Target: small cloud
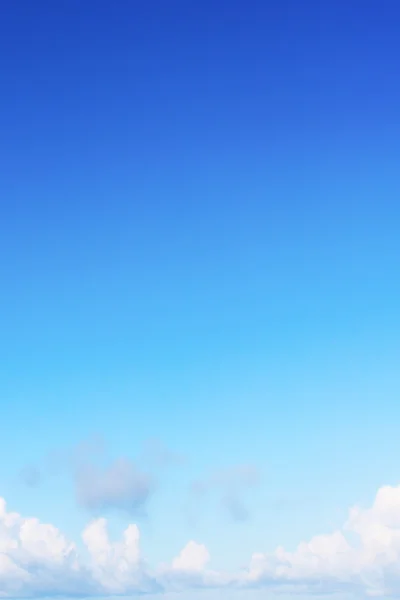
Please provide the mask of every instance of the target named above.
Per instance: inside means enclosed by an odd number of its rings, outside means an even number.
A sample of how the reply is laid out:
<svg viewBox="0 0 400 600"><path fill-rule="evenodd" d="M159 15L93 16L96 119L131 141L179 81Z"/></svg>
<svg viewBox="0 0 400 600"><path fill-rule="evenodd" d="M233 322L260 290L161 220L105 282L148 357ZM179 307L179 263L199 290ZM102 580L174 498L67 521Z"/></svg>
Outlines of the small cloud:
<svg viewBox="0 0 400 600"><path fill-rule="evenodd" d="M199 572L203 571L210 558L209 553L205 545L190 541L182 550L178 556L172 561L172 569L175 570L189 572Z"/></svg>
<svg viewBox="0 0 400 600"><path fill-rule="evenodd" d="M216 471L206 478L192 482L191 487L192 496L196 497L198 500L203 499L208 493L215 492L219 495L219 500L221 505L231 518L235 521L246 521L249 517L249 512L242 498L243 494L250 488L256 486L259 482L260 478L257 469L251 465L238 465L228 469Z"/></svg>
<svg viewBox="0 0 400 600"><path fill-rule="evenodd" d="M155 482L154 478L137 467L134 462L126 458L119 458L103 466L106 459L105 444L103 439L99 436L94 436L67 450L54 450L44 457L40 466L28 465L21 470L19 475L20 479L26 486L35 487L41 484L46 478L63 475L71 477L74 483L76 499L79 505L87 510L96 512L101 511L116 510L123 511L131 515L145 514L145 506L155 487ZM160 444L159 455L159 460L172 461L173 455L169 456L168 452Z"/></svg>
<svg viewBox="0 0 400 600"><path fill-rule="evenodd" d="M27 486L32 487L37 486L47 479L56 476L65 475L69 475L76 470L83 464L104 453L105 446L103 438L97 435L91 437L68 449L54 449L47 453L39 462L40 466L34 465L27 465L22 468L20 472L20 478Z"/></svg>
<svg viewBox="0 0 400 600"><path fill-rule="evenodd" d="M156 468L163 469L172 466L179 466L185 463L185 458L183 455L173 451L168 448L158 439L150 439L145 443L143 451L143 461Z"/></svg>
<svg viewBox="0 0 400 600"><path fill-rule="evenodd" d="M240 498L233 496L228 495L222 498L222 504L226 509L228 513L234 521L244 521L248 519L250 515L248 510Z"/></svg>
<svg viewBox="0 0 400 600"><path fill-rule="evenodd" d="M42 475L40 469L34 465L28 465L21 469L19 476L23 483L29 487L33 488L40 485L42 479Z"/></svg>
<svg viewBox="0 0 400 600"><path fill-rule="evenodd" d="M219 485L231 488L236 488L251 487L259 483L260 478L258 470L252 465L237 465L225 470L216 471L212 476L211 480L214 485Z"/></svg>
<svg viewBox="0 0 400 600"><path fill-rule="evenodd" d="M90 464L80 465L76 470L74 478L78 503L83 507L92 511L108 510L117 509L133 515L142 512L154 488L154 482L150 476L140 471L133 462L127 459L117 459L107 467L103 468Z"/></svg>

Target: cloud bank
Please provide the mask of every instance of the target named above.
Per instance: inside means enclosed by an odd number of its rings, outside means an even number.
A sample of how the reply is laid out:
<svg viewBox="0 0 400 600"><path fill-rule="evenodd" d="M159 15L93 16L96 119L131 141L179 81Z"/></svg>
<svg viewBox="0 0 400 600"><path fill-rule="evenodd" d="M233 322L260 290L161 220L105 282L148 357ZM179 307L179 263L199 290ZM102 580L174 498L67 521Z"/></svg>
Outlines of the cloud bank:
<svg viewBox="0 0 400 600"><path fill-rule="evenodd" d="M272 554L253 554L247 568L237 572L227 573L211 570L207 567L210 558L207 547L191 540L172 561L155 568L150 568L141 556L139 528L133 524L129 525L119 542L111 542L107 532L107 521L102 518L90 522L83 532L80 546L67 540L59 530L52 525L8 511L4 500L0 498L0 596L11 598L57 596L108 596L163 592L206 588L265 588L290 592L326 594L341 592L365 596L400 596L400 487L385 486L378 490L373 505L367 509L355 507L350 510L348 518L342 529L326 535L319 535L299 544L296 550L291 552L279 547Z"/></svg>

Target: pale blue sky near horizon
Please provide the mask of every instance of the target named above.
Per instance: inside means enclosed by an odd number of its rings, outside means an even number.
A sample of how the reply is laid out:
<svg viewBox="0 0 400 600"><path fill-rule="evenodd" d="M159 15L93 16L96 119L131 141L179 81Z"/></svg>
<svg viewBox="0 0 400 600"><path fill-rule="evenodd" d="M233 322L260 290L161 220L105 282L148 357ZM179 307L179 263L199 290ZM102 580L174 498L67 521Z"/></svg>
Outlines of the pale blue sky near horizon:
<svg viewBox="0 0 400 600"><path fill-rule="evenodd" d="M75 540L92 514L77 505L70 475L45 476L37 487L27 488L17 474L28 465L42 465L49 452L68 451L97 433L105 439L107 459L125 457L139 462L145 441L155 438L186 459L162 472L144 517L138 517L145 555L154 563L171 560L190 538L208 545L214 567L231 568L245 565L252 553L272 551L278 544L293 549L300 541L341 527L352 504L370 505L378 487L399 482L400 305L399 40L400 7L396 2L240 1L167 2L30 2L22 0L3 4L0 26L0 70L1 324L0 394L2 401L0 492L11 509L53 524ZM242 493L250 517L242 522L232 521L212 494L190 519L186 510L192 482L245 463L259 471L260 483ZM107 515L117 535L133 518L111 510Z"/></svg>

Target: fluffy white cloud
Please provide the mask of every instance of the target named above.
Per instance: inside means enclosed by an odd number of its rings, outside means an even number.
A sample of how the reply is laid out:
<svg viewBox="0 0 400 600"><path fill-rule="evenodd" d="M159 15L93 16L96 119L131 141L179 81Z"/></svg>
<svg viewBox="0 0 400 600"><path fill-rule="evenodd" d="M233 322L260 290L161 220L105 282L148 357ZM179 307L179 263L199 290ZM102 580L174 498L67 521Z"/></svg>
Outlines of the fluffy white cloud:
<svg viewBox="0 0 400 600"><path fill-rule="evenodd" d="M88 525L84 531L82 537L90 556L90 564L92 577L100 586L102 590L112 591L117 594L125 593L129 590L133 590L146 588L146 582L145 571L140 560L139 531L136 525L130 525L124 532L122 542L111 543L108 536L106 519L97 519Z"/></svg>
<svg viewBox="0 0 400 600"><path fill-rule="evenodd" d="M31 596L66 595L101 595L124 594L135 592L155 591L159 589L156 579L147 574L145 567L141 562L139 548L139 531L135 525L131 525L125 530L122 542L111 543L108 536L106 520L99 519L90 523L83 533L84 552L78 553L77 547L71 543L52 525L44 524L33 518L24 518L16 513L7 512L4 500L0 498L0 596L20 597Z"/></svg>
<svg viewBox="0 0 400 600"><path fill-rule="evenodd" d="M83 545L81 551L64 537L54 526L41 523L35 518L24 518L16 513L8 512L4 501L0 499L0 597L83 596L109 596L182 590L204 587L254 588L263 587L305 593L325 593L344 592L367 596L400 596L400 487L387 486L380 488L370 509L352 508L342 529L327 535L320 535L298 545L297 549L291 552L278 547L273 554L254 554L248 568L239 572L227 574L208 569L209 553L204 545L190 541L170 564L150 570L141 557L139 531L136 525L129 525L120 542L110 542L105 519L93 520L82 533Z"/></svg>
<svg viewBox="0 0 400 600"><path fill-rule="evenodd" d="M64 593L74 594L82 588L83 593L90 591L86 574L79 563L75 546L66 540L62 534L53 526L40 523L36 518L22 518L19 514L7 512L4 500L0 498L0 591L2 595L10 596L41 595L54 592L58 587L61 579Z"/></svg>
<svg viewBox="0 0 400 600"><path fill-rule="evenodd" d="M209 552L205 546L192 541L190 541L182 550L180 554L172 561L172 568L175 570L189 572L202 572L210 558Z"/></svg>
<svg viewBox="0 0 400 600"><path fill-rule="evenodd" d="M348 519L341 530L328 535L315 536L308 542L301 542L294 552L288 552L279 547L273 554L257 554L253 555L248 571L242 575L242 584L299 587L323 593L344 590L359 592L369 595L400 595L400 487L385 486L379 489L372 507L366 510L356 506L350 510Z"/></svg>

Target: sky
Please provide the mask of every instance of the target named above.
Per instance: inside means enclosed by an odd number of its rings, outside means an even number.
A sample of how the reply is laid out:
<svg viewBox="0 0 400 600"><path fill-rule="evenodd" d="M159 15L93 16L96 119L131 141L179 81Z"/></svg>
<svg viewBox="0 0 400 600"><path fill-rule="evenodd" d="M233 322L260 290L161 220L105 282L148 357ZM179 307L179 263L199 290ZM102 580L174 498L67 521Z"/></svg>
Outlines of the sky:
<svg viewBox="0 0 400 600"><path fill-rule="evenodd" d="M400 469L399 465L400 257L400 117L399 40L400 6L397 0L229 0L59 0L4 0L0 20L0 408L0 595L12 598L132 598L145 593L150 600L239 600L392 597L400 596Z"/></svg>

